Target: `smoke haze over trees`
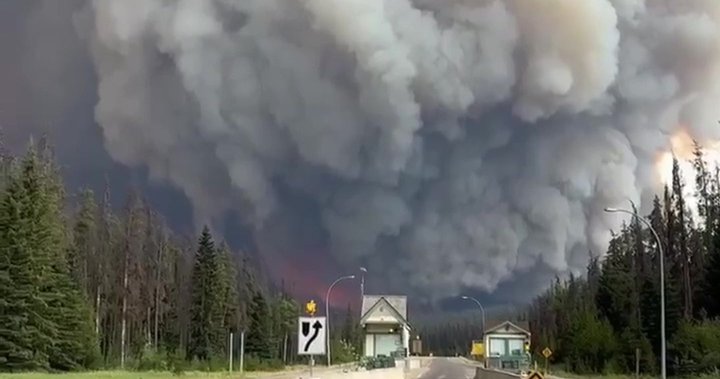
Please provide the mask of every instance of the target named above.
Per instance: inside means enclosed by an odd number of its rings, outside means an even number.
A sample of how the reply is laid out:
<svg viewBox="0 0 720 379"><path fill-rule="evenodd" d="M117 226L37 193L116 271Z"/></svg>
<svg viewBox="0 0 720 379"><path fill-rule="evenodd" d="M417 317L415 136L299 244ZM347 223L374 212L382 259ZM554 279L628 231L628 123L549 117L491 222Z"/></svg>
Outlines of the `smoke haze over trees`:
<svg viewBox="0 0 720 379"><path fill-rule="evenodd" d="M153 181L178 187L191 202L195 225L221 225L229 213L240 219L258 255L278 259L310 256L348 270L364 264L377 288L438 298L465 290L498 291L520 299L531 295L524 288L539 288L556 274L583 273L588 251L605 252L611 233L620 227L622 218L602 213L602 207L624 204L629 197L647 211L659 186L655 169L657 154L669 148L669 137L682 129L702 142L718 138L717 105L720 5L715 1L565 0L544 4L515 0L284 1L67 1L3 2L5 10L23 11L31 22L21 25L11 19L3 26L22 35L20 46L1 67L5 73L22 66L21 75L7 75L10 88L19 88L18 79L31 84L22 91L0 92L3 108L0 116L52 131L71 178L83 178L86 169L98 183L104 171L126 172L125 165L147 173ZM105 141L75 148L78 135ZM15 140L21 140L13 122L3 124ZM82 152L106 159L84 159ZM434 275L438 266L449 275Z"/></svg>
<svg viewBox="0 0 720 379"><path fill-rule="evenodd" d="M249 324L262 335L248 335L249 351L267 364L292 356L292 317L297 309L286 294L269 289L247 257L220 242L242 235L254 256L278 261L331 262L333 272L366 266L372 287L434 300L469 290L492 293L505 299L527 299L558 276L562 278L533 304L534 346L550 344L560 361L576 371L627 370L635 348L641 348L644 371L657 369L657 248L648 232L625 216L606 214L603 209L635 202L659 230L668 250L668 319L676 368L715 364L697 361L718 349L702 336L715 336L717 325L707 319L720 314L718 251L720 244L717 175L711 162L695 161L698 177L683 184L677 168L668 182L659 181L658 158L681 133L710 147L720 136L717 124L720 100L720 3L716 0L557 0L549 3L519 0L122 0L5 0L0 4L0 125L17 162L5 161L0 209L0 253L13 258L0 267L0 298L15 299L17 318L2 312L5 326L27 321L27 334L3 328L0 363L4 369L87 367L97 354L108 364L140 364L152 352L209 360L222 355L228 333ZM221 231L200 239L173 234L145 196L153 191L168 220ZM102 181L106 174L116 183L152 181L183 193L152 185L118 202ZM474 326L461 324L433 339L444 351L457 351ZM56 161L41 144L34 155L23 153L28 134L49 131L58 147ZM348 325L333 343L339 350L357 344L357 331ZM94 192L63 192L59 172L68 181L102 189ZM243 228L222 228L229 217L238 219ZM58 305L59 316L47 314L44 303ZM681 188L692 184L697 193L691 201ZM97 337L98 351L86 340ZM37 288L37 271L46 284Z"/></svg>
<svg viewBox="0 0 720 379"><path fill-rule="evenodd" d="M649 207L658 184L655 169L656 154L668 148L669 136L684 128L699 141L718 137L717 114L720 3L708 0L674 1L567 0L542 3L524 1L428 0L180 1L108 1L88 3L86 17L93 60L99 78L97 116L111 157L126 164L148 167L153 176L174 182L191 199L197 220L213 220L234 209L254 228L259 251L295 251L299 225L311 221L323 246L346 268L362 264L390 290L403 291L408 287L431 298L455 295L466 287L493 292L501 283L525 276L524 286L538 286L559 273L581 273L586 266L587 251L602 252L623 219L603 213L603 207L626 204L628 198Z"/></svg>
<svg viewBox="0 0 720 379"><path fill-rule="evenodd" d="M247 337L263 341L261 346L247 344L247 369L278 366L296 360L292 333L299 310L298 304L283 292L259 280L256 269L245 255L233 253L223 244L216 244L207 228L197 241L172 233L163 220L136 192L131 193L120 213L113 211L108 187L99 203L92 191L83 191L74 197L64 190L50 149L44 139L40 144L32 144L26 155L16 158L6 154L0 163L0 305L0 371L53 370L71 370L99 367L117 367L151 369L190 367L184 360L197 360L202 365L225 368L230 332L238 338L241 330L253 330ZM258 308L262 308L262 318L256 318Z"/></svg>

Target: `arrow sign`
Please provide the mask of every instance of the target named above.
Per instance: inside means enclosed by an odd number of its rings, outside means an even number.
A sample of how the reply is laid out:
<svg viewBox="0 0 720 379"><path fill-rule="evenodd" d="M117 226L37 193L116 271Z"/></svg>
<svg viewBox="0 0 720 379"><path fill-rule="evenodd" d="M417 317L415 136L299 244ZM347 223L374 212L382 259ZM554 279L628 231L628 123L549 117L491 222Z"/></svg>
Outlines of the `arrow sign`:
<svg viewBox="0 0 720 379"><path fill-rule="evenodd" d="M312 328L314 329L314 333L307 342L305 346L304 352L307 352L312 344L316 339L320 331L323 327L323 325L318 321L317 321L313 324ZM303 323L303 331L306 329L305 326L310 324Z"/></svg>
<svg viewBox="0 0 720 379"><path fill-rule="evenodd" d="M325 340L326 336L326 317L299 317L298 322L298 355L322 355L326 354Z"/></svg>

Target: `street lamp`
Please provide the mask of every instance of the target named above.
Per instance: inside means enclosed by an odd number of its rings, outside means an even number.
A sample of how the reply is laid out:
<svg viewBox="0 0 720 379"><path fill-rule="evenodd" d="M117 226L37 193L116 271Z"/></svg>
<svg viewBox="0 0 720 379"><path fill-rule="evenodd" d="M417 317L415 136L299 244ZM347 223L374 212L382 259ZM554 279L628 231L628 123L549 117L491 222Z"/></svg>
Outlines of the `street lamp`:
<svg viewBox="0 0 720 379"><path fill-rule="evenodd" d="M664 254L661 241L656 231L648 220L634 212L628 210L616 208L605 208L604 211L610 213L624 213L629 214L649 228L657 242L659 254L660 283L661 319L661 378L666 379L667 375L666 368L666 338L665 315L665 296L664 273Z"/></svg>
<svg viewBox="0 0 720 379"><path fill-rule="evenodd" d="M327 363L328 368L331 363L330 340L330 326L329 303L329 299L331 291L336 284L343 280L350 279L355 279L355 275L350 275L348 276L344 276L337 279L331 284L327 291L326 296L325 302L326 326L326 345L327 353L326 351Z"/></svg>
<svg viewBox="0 0 720 379"><path fill-rule="evenodd" d="M361 289L361 303L364 296L364 277L367 272L368 272L366 268L364 267L360 267L360 271L364 274L361 274L361 285L360 283Z"/></svg>
<svg viewBox="0 0 720 379"><path fill-rule="evenodd" d="M484 308L480 302L476 299L472 297L466 296L461 296L462 299L466 300L470 300L474 302L480 307L482 314L482 331L483 337L484 339L485 319L485 312Z"/></svg>

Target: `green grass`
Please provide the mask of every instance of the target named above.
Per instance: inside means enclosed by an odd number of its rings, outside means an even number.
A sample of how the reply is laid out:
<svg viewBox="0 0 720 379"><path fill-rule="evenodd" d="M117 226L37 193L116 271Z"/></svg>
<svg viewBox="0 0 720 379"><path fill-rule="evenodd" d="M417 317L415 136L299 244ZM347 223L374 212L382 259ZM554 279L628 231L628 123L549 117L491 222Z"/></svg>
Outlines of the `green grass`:
<svg viewBox="0 0 720 379"><path fill-rule="evenodd" d="M244 376L237 372L232 373L222 372L185 372L178 374L170 372L144 372L122 371L97 371L77 373L60 373L56 374L48 373L36 373L0 374L0 379L231 379L260 377L279 374L283 371L267 372L252 372L248 373Z"/></svg>
<svg viewBox="0 0 720 379"><path fill-rule="evenodd" d="M114 370L110 371L95 371L76 373L20 373L16 374L0 373L0 379L108 379L234 379L245 378L250 379L254 378L271 377L277 375L282 375L283 372L289 373L295 371L304 370L307 366L298 365L296 366L288 366L284 369L271 371L261 371L247 372L244 376L237 372L230 373L226 372L212 372L190 371L176 374L171 372L146 372Z"/></svg>
<svg viewBox="0 0 720 379"><path fill-rule="evenodd" d="M180 374L174 374L170 372L141 372L119 371L100 371L96 372L72 373L55 374L43 373L0 374L0 379L92 379L172 379L176 379L180 378L189 379L202 379L238 378L242 376L237 373L232 374L226 373L216 373L188 372Z"/></svg>
<svg viewBox="0 0 720 379"><path fill-rule="evenodd" d="M635 375L621 375L617 374L599 375L581 375L563 372L561 371L556 371L552 372L548 375L555 378L570 379L635 379ZM720 374L707 374L699 376L681 378L684 379L720 379ZM659 376L650 376L640 375L639 379L657 379ZM1 375L0 379L2 379Z"/></svg>

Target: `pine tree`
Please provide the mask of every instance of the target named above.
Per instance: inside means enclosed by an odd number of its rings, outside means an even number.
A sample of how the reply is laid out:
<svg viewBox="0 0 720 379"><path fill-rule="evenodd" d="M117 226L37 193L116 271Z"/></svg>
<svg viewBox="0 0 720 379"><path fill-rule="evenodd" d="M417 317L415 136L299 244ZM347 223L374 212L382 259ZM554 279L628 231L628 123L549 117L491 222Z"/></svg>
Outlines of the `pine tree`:
<svg viewBox="0 0 720 379"><path fill-rule="evenodd" d="M37 187L38 160L31 149L23 165L22 171L12 176L0 210L0 295L0 367L6 371L45 369L49 368L47 353L57 333L56 328L47 317L46 306L40 301L39 292L38 273L47 270L47 263L35 257L31 242L33 217L37 214L32 208L28 186Z"/></svg>
<svg viewBox="0 0 720 379"><path fill-rule="evenodd" d="M354 343L356 338L355 337L355 325L356 325L354 320L352 308L350 304L348 304L346 312L344 324L343 325L341 339L348 343Z"/></svg>
<svg viewBox="0 0 720 379"><path fill-rule="evenodd" d="M87 294L94 292L90 285L91 280L96 282L97 278L90 278L95 274L90 266L96 258L95 248L97 245L97 230L95 218L97 213L97 205L95 201L94 194L91 190L86 190L81 193L81 206L77 216L73 230L73 245L69 250L68 257L70 272L75 282L79 284L83 291Z"/></svg>
<svg viewBox="0 0 720 379"><path fill-rule="evenodd" d="M0 347L3 367L10 370L48 368L65 370L87 367L94 359L97 345L86 305L76 285L72 282L65 254L67 249L66 234L61 212L63 197L62 187L52 162L44 150L39 155L32 144L23 163L22 171L10 186L0 212L0 251L16 266L4 268L10 272L2 276L11 287L4 289L9 308L1 313L9 319L1 325L14 326L0 331L5 346Z"/></svg>
<svg viewBox="0 0 720 379"><path fill-rule="evenodd" d="M192 277L192 294L190 339L187 348L187 359L209 360L212 356L216 345L216 308L218 301L217 285L219 270L214 242L207 226L203 230L198 243Z"/></svg>
<svg viewBox="0 0 720 379"><path fill-rule="evenodd" d="M70 247L68 232L65 227L67 223L62 214L64 199L64 191L59 172L53 160L53 155L49 144L45 143L42 151L40 164L42 179L41 188L35 201L42 202L41 215L36 219L39 230L46 231L46 236L38 231L36 235L44 238L41 243L47 250L50 261L50 280L46 282L48 290L52 295L48 297L48 305L51 311L49 317L57 326L57 340L49 352L49 363L51 368L58 370L74 370L89 367L96 361L99 351L90 309L80 286L85 283L74 282L69 269L66 253ZM82 275L86 279L88 275Z"/></svg>
<svg viewBox="0 0 720 379"><path fill-rule="evenodd" d="M249 318L249 326L247 336L246 349L247 353L260 359L269 359L273 358L272 336L272 322L269 308L264 296L258 290L253 297L248 314Z"/></svg>
<svg viewBox="0 0 720 379"><path fill-rule="evenodd" d="M181 341L180 318L178 312L181 306L182 289L179 284L182 283L180 251L176 248L172 246L168 250L168 258L167 260L170 264L170 272L167 278L173 278L164 283L165 287L164 310L160 321L161 327L161 336L162 344L168 354L174 354L180 347Z"/></svg>
<svg viewBox="0 0 720 379"><path fill-rule="evenodd" d="M684 184L679 169L679 164L677 158L673 156L672 181L672 195L674 202L675 210L677 217L677 224L674 225L674 231L677 235L679 239L678 244L678 255L677 266L681 276L681 285L683 305L683 316L687 319L691 318L693 311L693 293L690 272L691 258L688 249L688 236L687 227L691 222L687 211L683 192L684 188Z"/></svg>
<svg viewBox="0 0 720 379"><path fill-rule="evenodd" d="M274 334L281 343L282 344L281 351L283 362L287 362L288 350L288 345L290 336L296 329L297 316L299 315L298 310L299 308L297 303L286 295L282 294L277 298L276 303L275 312L277 321L277 325L274 329Z"/></svg>
<svg viewBox="0 0 720 379"><path fill-rule="evenodd" d="M629 250L626 239L622 235L615 238L611 241L609 250L605 261L602 268L602 273L600 277L597 299L598 308L602 315L608 319L615 331L622 331L629 327L633 323L635 303L633 298L634 286L634 279L631 271L630 262L627 258L625 252ZM623 229L623 235L627 230Z"/></svg>

